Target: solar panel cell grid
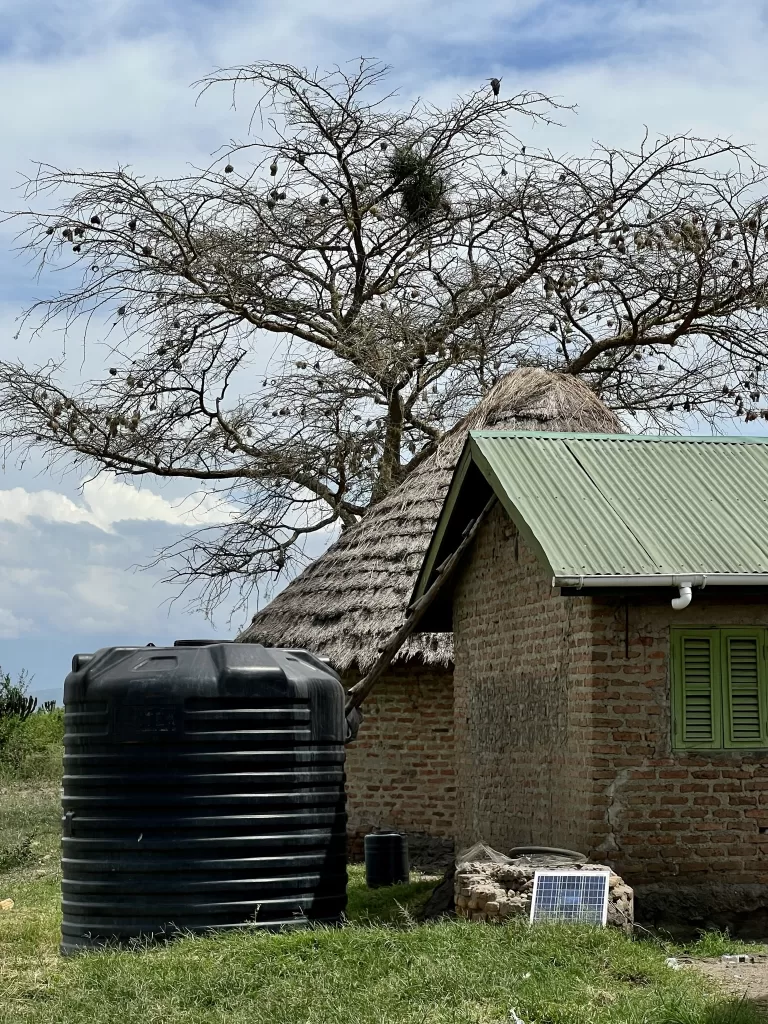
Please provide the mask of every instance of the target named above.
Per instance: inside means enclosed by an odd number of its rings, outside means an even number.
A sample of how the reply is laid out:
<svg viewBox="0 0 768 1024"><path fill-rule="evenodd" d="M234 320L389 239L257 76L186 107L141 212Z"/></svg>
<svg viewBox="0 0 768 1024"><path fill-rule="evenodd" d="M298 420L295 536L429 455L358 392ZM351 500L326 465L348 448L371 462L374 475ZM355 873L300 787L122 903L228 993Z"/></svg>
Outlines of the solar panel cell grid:
<svg viewBox="0 0 768 1024"><path fill-rule="evenodd" d="M607 872L589 871L536 871L531 911L531 922L537 921L602 925L606 924L609 876Z"/></svg>

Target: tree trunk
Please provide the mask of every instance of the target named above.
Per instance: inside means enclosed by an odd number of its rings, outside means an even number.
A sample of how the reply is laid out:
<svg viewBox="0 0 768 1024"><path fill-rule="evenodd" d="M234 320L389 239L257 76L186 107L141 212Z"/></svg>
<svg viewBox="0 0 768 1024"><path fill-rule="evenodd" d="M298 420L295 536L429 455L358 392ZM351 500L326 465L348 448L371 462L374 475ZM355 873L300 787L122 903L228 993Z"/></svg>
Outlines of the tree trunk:
<svg viewBox="0 0 768 1024"><path fill-rule="evenodd" d="M382 456L379 462L379 472L372 491L371 502L373 504L385 496L399 480L400 457L402 440L403 414L402 400L399 391L395 391L390 398L388 409L388 419Z"/></svg>

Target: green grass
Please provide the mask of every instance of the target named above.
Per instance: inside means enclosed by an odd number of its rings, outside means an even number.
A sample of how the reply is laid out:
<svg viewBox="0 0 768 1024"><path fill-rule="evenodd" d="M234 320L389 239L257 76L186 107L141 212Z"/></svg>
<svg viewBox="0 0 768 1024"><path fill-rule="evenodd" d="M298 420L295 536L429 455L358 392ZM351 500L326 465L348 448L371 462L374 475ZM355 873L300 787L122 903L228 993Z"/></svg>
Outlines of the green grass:
<svg viewBox="0 0 768 1024"><path fill-rule="evenodd" d="M409 884L371 890L365 887L363 866L352 864L349 868L350 881L348 895L347 918L359 925L376 925L387 924L404 926L414 924L416 918L428 899L436 883L436 879L432 878L414 881Z"/></svg>
<svg viewBox="0 0 768 1024"><path fill-rule="evenodd" d="M697 974L670 970L664 963L671 950L653 942L632 942L614 931L602 930L478 925L454 921L418 926L414 919L432 884L426 881L372 892L366 889L361 867L350 869L349 923L345 927L274 935L247 933L201 939L186 939L158 948L85 954L64 960L58 958L59 880L55 848L59 817L56 787L24 788L19 784L0 790L0 832L5 849L15 849L20 837L32 837L23 854L0 874L0 898L14 898L14 910L0 913L0 1023L5 1024L300 1024L510 1024L512 1009L527 1024L754 1024L759 1018L755 1007L714 994Z"/></svg>
<svg viewBox="0 0 768 1024"><path fill-rule="evenodd" d="M23 721L16 719L0 719L0 781L39 780L57 781L61 778L63 747L63 709L59 708L50 713L39 711Z"/></svg>
<svg viewBox="0 0 768 1024"><path fill-rule="evenodd" d="M30 782L11 783L0 780L0 878L5 882L14 881L18 874L18 869L24 869L24 877L34 877L36 873L58 869L58 854L60 830L59 785L47 781L34 783Z"/></svg>

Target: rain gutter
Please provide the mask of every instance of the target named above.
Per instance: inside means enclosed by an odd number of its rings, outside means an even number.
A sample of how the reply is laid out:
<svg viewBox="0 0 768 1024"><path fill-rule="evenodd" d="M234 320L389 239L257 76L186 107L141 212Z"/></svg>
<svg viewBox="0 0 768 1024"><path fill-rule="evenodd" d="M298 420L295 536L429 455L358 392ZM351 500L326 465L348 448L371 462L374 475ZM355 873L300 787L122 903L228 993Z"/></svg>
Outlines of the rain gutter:
<svg viewBox="0 0 768 1024"><path fill-rule="evenodd" d="M678 587L685 584L701 588L707 585L730 586L768 585L768 573L748 573L744 574L720 573L697 574L693 573L681 573L672 575L574 575L553 577L553 586L574 589L594 587L654 587L667 586Z"/></svg>
<svg viewBox="0 0 768 1024"><path fill-rule="evenodd" d="M703 574L686 573L669 575L623 575L554 576L552 582L553 587L579 590L593 588L617 587L622 588L677 587L680 595L672 600L672 605L675 610L682 610L690 604L694 587L701 589L708 585L723 586L768 586L768 573L758 574L733 574L729 573Z"/></svg>

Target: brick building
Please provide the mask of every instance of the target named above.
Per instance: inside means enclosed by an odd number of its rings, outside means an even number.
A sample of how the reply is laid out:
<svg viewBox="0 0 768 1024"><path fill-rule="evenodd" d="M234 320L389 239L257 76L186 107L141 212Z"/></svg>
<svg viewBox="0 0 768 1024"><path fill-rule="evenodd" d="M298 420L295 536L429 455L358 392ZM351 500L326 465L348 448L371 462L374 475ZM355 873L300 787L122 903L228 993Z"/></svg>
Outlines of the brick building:
<svg viewBox="0 0 768 1024"><path fill-rule="evenodd" d="M425 629L454 631L455 836L459 844L483 840L501 850L524 843L578 849L609 863L636 888L640 913L655 924L729 927L750 934L768 932L768 439L706 439L473 432L467 440L414 591L416 598L430 585L440 564L493 493L497 499L460 566L422 623Z"/></svg>
<svg viewBox="0 0 768 1024"><path fill-rule="evenodd" d="M577 379L536 369L521 369L505 376L432 452L421 453L403 481L257 614L238 640L275 646L304 647L328 659L349 686L375 663L379 649L399 626L469 430L505 427L519 429L621 431L620 421ZM350 836L353 855L361 851L361 836L374 828L397 828L408 833L413 862L434 865L451 858L456 830L457 796L454 757L453 645L450 631L435 631L413 637L364 707L365 718L356 742L347 747L347 779Z"/></svg>

